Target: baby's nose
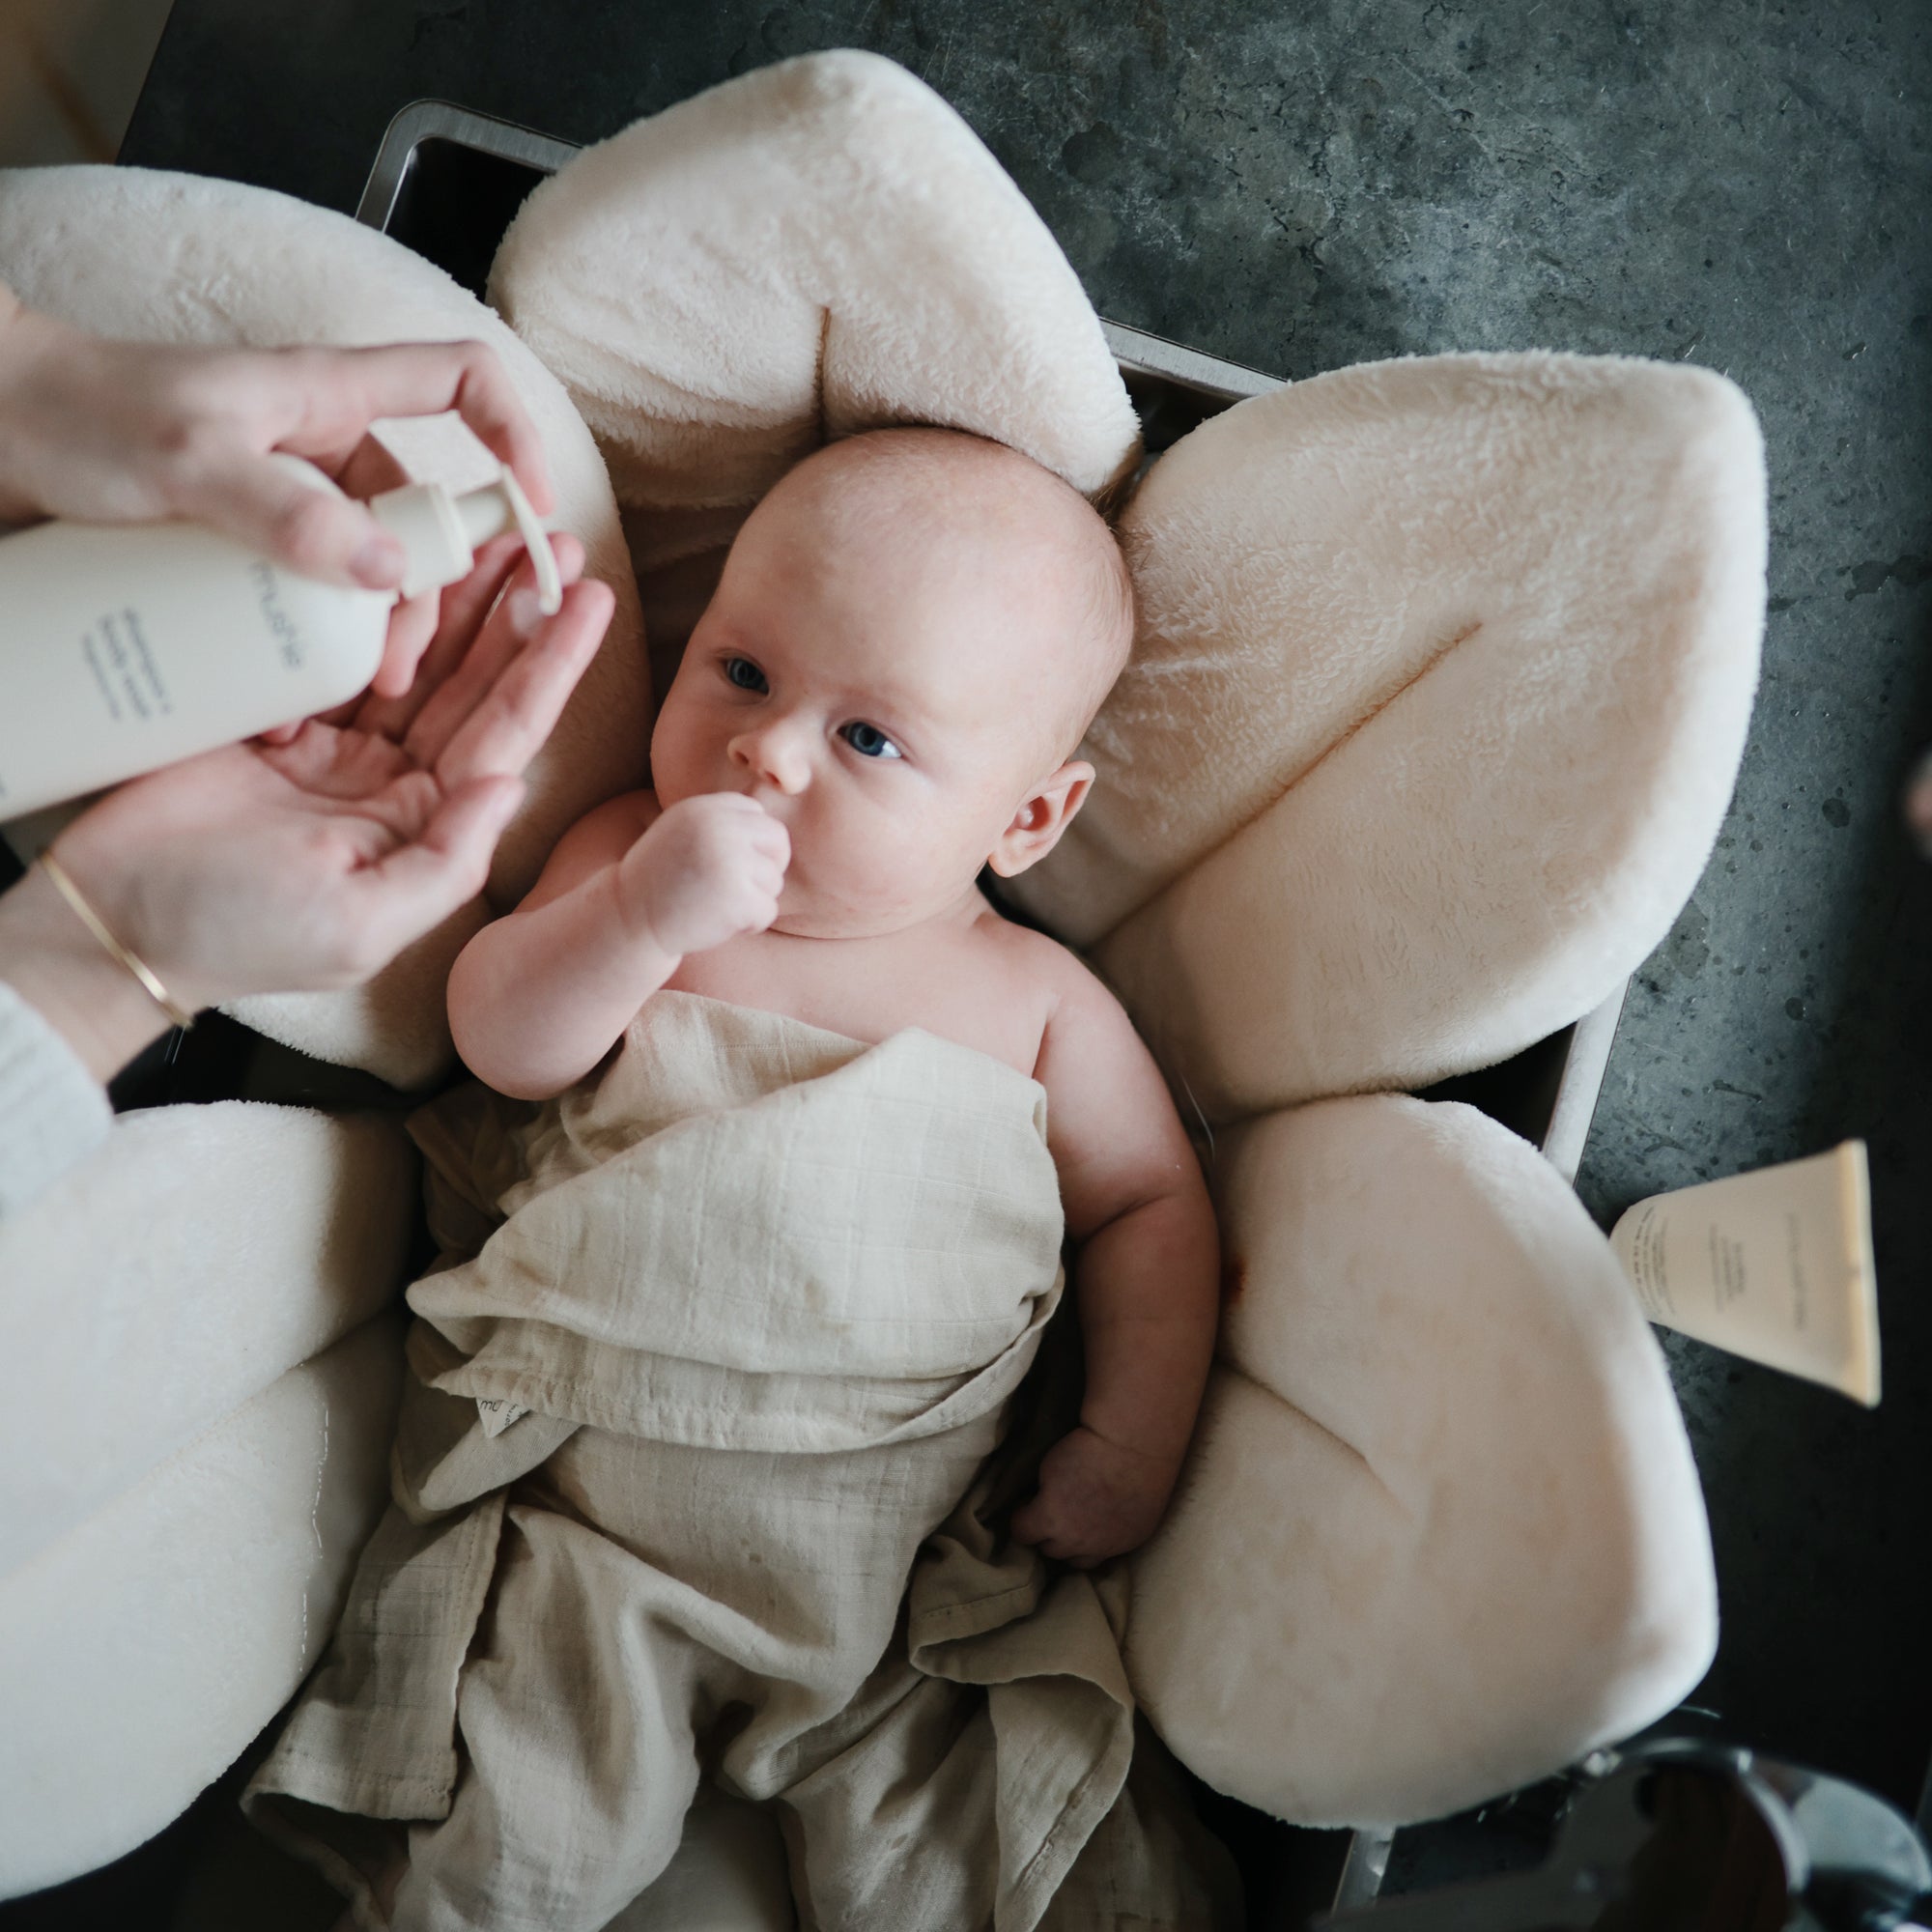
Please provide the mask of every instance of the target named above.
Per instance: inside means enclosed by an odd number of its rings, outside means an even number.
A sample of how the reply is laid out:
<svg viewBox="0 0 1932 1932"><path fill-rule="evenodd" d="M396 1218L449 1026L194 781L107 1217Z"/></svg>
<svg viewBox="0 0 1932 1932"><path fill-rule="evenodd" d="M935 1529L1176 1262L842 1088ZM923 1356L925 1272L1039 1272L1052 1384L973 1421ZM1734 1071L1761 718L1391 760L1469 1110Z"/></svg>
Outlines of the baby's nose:
<svg viewBox="0 0 1932 1932"><path fill-rule="evenodd" d="M797 795L805 789L810 778L810 754L802 731L779 721L759 728L743 732L730 741L726 750L733 763L785 795Z"/></svg>

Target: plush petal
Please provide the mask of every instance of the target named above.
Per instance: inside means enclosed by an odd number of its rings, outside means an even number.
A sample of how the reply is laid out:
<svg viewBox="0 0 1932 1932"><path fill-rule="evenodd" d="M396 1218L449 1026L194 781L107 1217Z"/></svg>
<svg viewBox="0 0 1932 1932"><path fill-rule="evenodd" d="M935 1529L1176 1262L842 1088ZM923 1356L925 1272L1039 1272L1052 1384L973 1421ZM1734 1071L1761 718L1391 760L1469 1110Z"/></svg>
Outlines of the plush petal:
<svg viewBox="0 0 1932 1932"><path fill-rule="evenodd" d="M959 116L912 74L873 54L836 50L777 64L718 86L589 149L528 197L496 259L491 293L521 335L562 380L604 449L642 571L726 542L744 513L796 461L832 437L899 421L942 424L985 435L1022 449L1085 492L1101 492L1132 467L1139 428L1094 313L1050 232Z"/></svg>
<svg viewBox="0 0 1932 1932"><path fill-rule="evenodd" d="M1678 365L1542 355L1435 357L1350 368L1251 400L1204 424L1159 460L1122 521L1143 606L1135 659L1089 735L1099 777L1092 801L1054 855L1019 884L1027 906L1094 952L1178 1079L1216 1120L1336 1092L1417 1085L1507 1057L1595 1007L1666 934L1711 850L1741 757L1756 673L1766 536L1762 444L1748 403L1722 378Z"/></svg>
<svg viewBox="0 0 1932 1932"><path fill-rule="evenodd" d="M0 1416L0 1462L12 1472L0 1492L0 1580L280 1376L367 1320L397 1293L415 1208L415 1160L399 1125L389 1117L332 1118L307 1110L237 1101L149 1109L118 1118L106 1144L20 1215L0 1223L0 1359L8 1364L11 1397Z"/></svg>
<svg viewBox="0 0 1932 1932"><path fill-rule="evenodd" d="M555 524L584 540L587 574L611 583L618 605L605 643L529 774L529 798L500 843L489 890L500 904L527 891L556 837L594 803L641 781L647 750L651 701L636 595L611 488L593 442L557 382L493 313L425 259L351 218L267 190L211 179L130 169L79 166L0 173L0 276L25 302L105 335L210 346L365 345L404 340L483 339L500 355L542 436L557 494ZM442 998L448 966L480 919L474 908L457 915L366 987L322 996L251 999L234 1009L251 1026L303 1051L412 1087L432 1081L451 1060ZM459 422L431 418L387 427L384 437L413 473L462 486L495 466Z"/></svg>
<svg viewBox="0 0 1932 1932"><path fill-rule="evenodd" d="M1549 1773L1662 1714L1698 1680L1716 1646L1716 1579L1696 1474L1661 1353L1605 1241L1570 1190L1526 1144L1462 1105L1375 1095L1322 1102L1218 1136L1213 1161L1229 1287L1219 1363L1176 1505L1134 1564L1127 1658L1135 1690L1172 1748L1215 1787L1304 1825L1386 1824L1443 1814Z"/></svg>
<svg viewBox="0 0 1932 1932"><path fill-rule="evenodd" d="M399 1323L385 1314L281 1378L0 1581L0 1899L49 1886L120 1856L156 1833L229 1765L283 1703L321 1653L347 1589L355 1558L382 1510L401 1363Z"/></svg>

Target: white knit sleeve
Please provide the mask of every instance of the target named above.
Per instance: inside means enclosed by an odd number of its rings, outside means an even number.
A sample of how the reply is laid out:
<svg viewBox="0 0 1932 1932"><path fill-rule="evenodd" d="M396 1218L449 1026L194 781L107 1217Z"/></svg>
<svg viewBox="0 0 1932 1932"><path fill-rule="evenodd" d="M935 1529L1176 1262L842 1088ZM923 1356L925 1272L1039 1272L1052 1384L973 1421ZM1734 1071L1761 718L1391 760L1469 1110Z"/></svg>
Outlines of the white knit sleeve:
<svg viewBox="0 0 1932 1932"><path fill-rule="evenodd" d="M0 981L0 1220L17 1212L64 1171L80 1160L105 1138L111 1117L106 1095L70 1047L35 1009L5 983Z"/></svg>

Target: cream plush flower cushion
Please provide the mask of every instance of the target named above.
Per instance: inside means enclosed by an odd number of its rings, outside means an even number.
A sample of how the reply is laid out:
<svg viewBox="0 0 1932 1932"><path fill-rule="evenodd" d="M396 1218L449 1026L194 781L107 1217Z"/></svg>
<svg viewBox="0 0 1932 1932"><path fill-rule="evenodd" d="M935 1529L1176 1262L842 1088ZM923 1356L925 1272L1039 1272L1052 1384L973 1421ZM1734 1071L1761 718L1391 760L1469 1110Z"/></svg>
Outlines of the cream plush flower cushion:
<svg viewBox="0 0 1932 1932"><path fill-rule="evenodd" d="M1655 1350L1574 1202L1490 1122L1378 1097L1221 1134L1215 1179L1245 1286L1182 1504L1138 1565L1130 1642L1139 1690L1186 1756L1223 1787L1309 1818L1405 1816L1471 1799L1659 1709L1697 1672L1710 1642L1709 1556L1681 1428ZM499 261L495 290L600 428L646 566L721 541L769 481L825 434L890 421L943 421L999 437L1096 491L1131 468L1137 431L1094 318L1049 235L945 103L886 62L835 53L751 75L593 151L532 200ZM1350 438L1290 490L1298 428L1275 416L1314 384L1211 424L1157 465L1128 526L1149 612L1192 582L1195 665L1159 672L1151 622L1140 661L1178 695L1132 723L1133 680L1094 735L1122 799L1111 856L1069 856L1064 901L1040 899L1069 932L1148 927L1184 964L1187 923L1157 916L1257 824L1279 830L1331 757L1405 718L1404 757L1441 729L1510 748L1548 797L1553 765L1590 762L1592 797L1661 836L1598 839L1588 868L1530 821L1429 846L1438 869L1400 878L1407 949L1362 962L1399 994L1416 968L1423 1022L1382 1028L1413 1061L1343 1055L1338 1084L1399 1084L1402 1066L1503 1051L1659 934L1709 838L1749 687L1755 629L1739 595L1712 674L1666 686L1685 708L1627 688L1608 708L1559 704L1561 755L1506 727L1526 688L1558 697L1562 654L1495 659L1425 623L1422 661L1379 657L1330 707L1327 739L1293 738L1318 688L1360 669L1355 641L1316 673L1321 618L1290 640L1276 618L1318 565L1376 613L1395 548L1355 546L1347 518L1267 584L1237 570L1244 548L1284 553L1342 472L1363 502L1390 486ZM427 266L336 217L229 185L83 169L0 183L0 269L30 297L101 328L211 341L495 333L495 323ZM1678 463L1669 412L1636 408L1649 455L1619 456L1618 376L1570 359L1492 369L1507 431L1561 461L1564 438L1535 439L1539 389L1572 375L1598 396L1598 469L1658 478L1674 515L1619 520L1611 545L1556 520L1611 599L1591 636L1628 644L1659 610L1695 639L1719 585L1752 582L1763 526L1706 515L1714 487L1749 501L1757 472L1741 451ZM264 1497L316 1493L316 1443L244 1448L235 1420L139 1476L139 1428L108 1428L91 1472L41 1489L42 1522L130 1480L41 1551L99 1551L95 1596L207 1569L174 1532L156 1474L218 1541L225 1468L263 1455ZM1465 526L1490 639L1539 635L1499 615L1525 556L1484 547L1494 522L1462 495L1452 366L1421 363L1323 378L1369 421L1404 367L1426 384L1417 420L1442 453L1408 507L1451 556ZM547 767L556 781L496 883L513 894L563 821L634 778L645 706L635 656L608 653ZM440 1059L441 953L433 947L364 1002L251 1009L249 1019L313 1050L413 1078ZM1340 913L1384 931L1381 824L1424 799L1365 760L1315 856L1301 929ZM1484 1031L1488 923L1523 930L1527 887L1547 882L1584 919L1599 894L1621 908L1594 968L1556 943L1511 992L1513 1020ZM1185 971L1128 988L1183 1090L1230 1073L1213 1105L1224 1122L1244 1110L1238 1067ZM106 1857L165 1817L227 1726L264 1719L240 1673L232 1708L168 1765L133 1761L87 1853ZM615 526L581 429L543 371L511 343L504 351L541 419L597 568L614 570ZM282 1670L280 1597L313 1533L291 1503L289 1547L252 1583L235 1567L226 1644ZM68 1218L101 1222L101 1274L144 1246L128 1167L96 1164ZM202 1646L189 1591L140 1666L194 1704ZM348 1155L270 1147L255 1171L268 1188L336 1186ZM1230 748L1274 676L1301 695L1208 781L1180 747ZM255 1264L204 1244L200 1265L240 1288L236 1360L258 1346ZM1295 1190L1298 1171L1368 1180L1426 1171L1431 1182L1365 1214L1347 1187ZM1238 876L1257 923L1293 921L1297 904L1264 865ZM1548 1470L1533 1587L1523 1580L1521 1471ZM99 1363L103 1397L154 1381L148 1351ZM1264 1011L1266 955L1234 946L1236 993ZM193 1209L197 1156L181 1148L174 1202L206 1227L240 1208ZM1253 1059L1272 1099L1302 1075L1274 1041ZM1657 544L1688 510L1714 548ZM1669 598L1645 601L1664 554L1684 561ZM73 1301L35 1314L57 1355ZM1378 1037L1344 1000L1335 1027L1361 1044ZM1540 1661L1526 1685L1509 1666L1514 1632ZM1348 985L1348 973L1295 968L1298 985ZM694 464L718 431L726 465ZM1142 758L1165 778L1130 793ZM1692 748L1718 776L1689 782ZM57 1763L87 1768L85 1737Z"/></svg>
<svg viewBox="0 0 1932 1932"><path fill-rule="evenodd" d="M1160 458L1121 521L1145 610L1134 662L1090 740L1107 796L1027 888L1028 903L1110 973L1190 1109L1222 1125L1327 1092L1404 1085L1497 1060L1587 1011L1662 937L1708 854L1743 746L1762 611L1763 479L1755 422L1734 387L1696 371L1542 355L1435 358L1340 372L1232 410ZM1306 1822L1392 1821L1468 1804L1659 1715L1701 1674L1716 1637L1711 1557L1694 1471L1661 1357L1601 1238L1567 1189L1516 1138L1467 1111L1380 1097L1267 1120L1217 1140L1213 1179L1244 1288L1179 1505L1137 1564L1129 1649L1138 1690L1183 1758L1223 1789ZM1132 427L1097 325L1037 220L946 104L888 62L836 52L734 80L591 150L530 198L495 264L493 297L566 383L607 454L642 572L726 538L760 490L824 437L893 422L941 422L999 438L1103 497L1132 456Z"/></svg>

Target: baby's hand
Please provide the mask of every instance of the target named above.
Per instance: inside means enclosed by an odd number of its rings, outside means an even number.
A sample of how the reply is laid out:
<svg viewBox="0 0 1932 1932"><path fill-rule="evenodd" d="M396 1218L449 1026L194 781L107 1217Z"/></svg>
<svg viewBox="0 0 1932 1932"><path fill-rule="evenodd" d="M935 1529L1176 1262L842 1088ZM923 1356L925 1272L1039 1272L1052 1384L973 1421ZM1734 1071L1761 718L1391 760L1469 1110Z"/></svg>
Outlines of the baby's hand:
<svg viewBox="0 0 1932 1932"><path fill-rule="evenodd" d="M1082 1570L1141 1546L1160 1521L1179 1470L1165 1459L1111 1441L1082 1424L1060 1440L1042 1460L1037 1495L1012 1518L1012 1535L1021 1543L1037 1546L1044 1554Z"/></svg>
<svg viewBox="0 0 1932 1932"><path fill-rule="evenodd" d="M628 914L639 921L662 951L672 957L706 951L739 935L766 930L774 922L791 849L785 828L751 797L729 792L700 794L668 807L627 852L619 868L619 887Z"/></svg>

